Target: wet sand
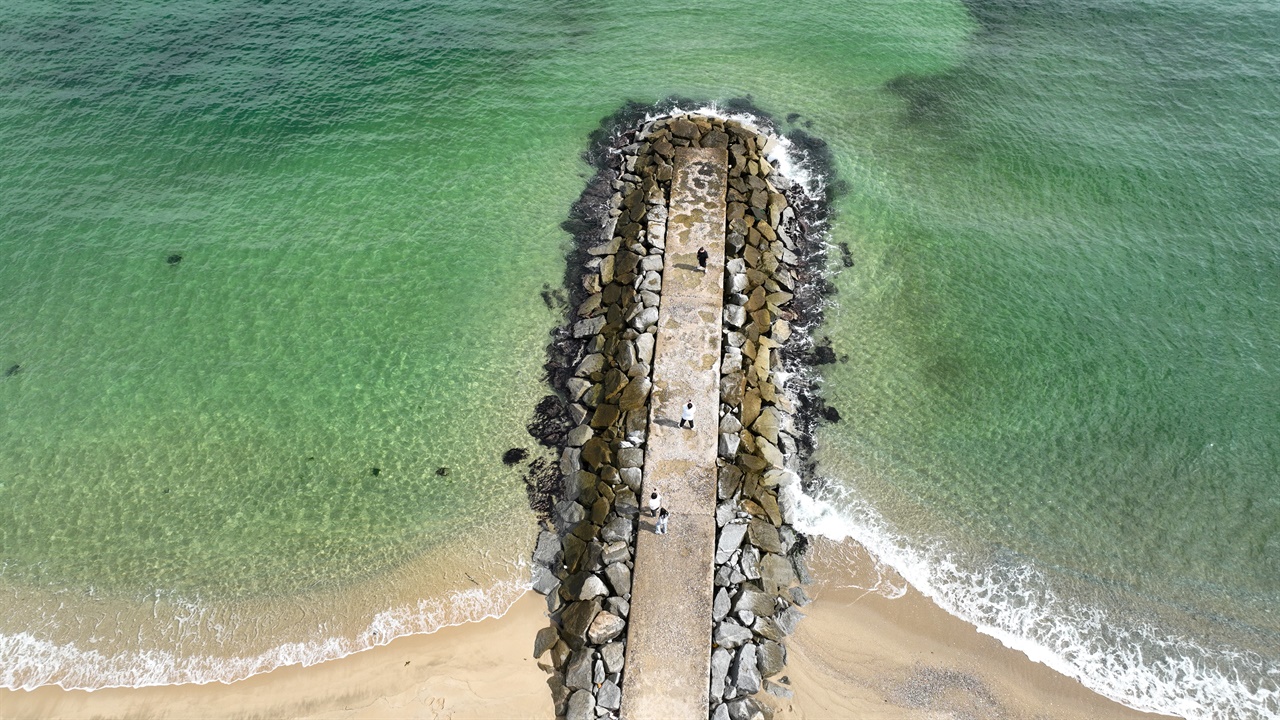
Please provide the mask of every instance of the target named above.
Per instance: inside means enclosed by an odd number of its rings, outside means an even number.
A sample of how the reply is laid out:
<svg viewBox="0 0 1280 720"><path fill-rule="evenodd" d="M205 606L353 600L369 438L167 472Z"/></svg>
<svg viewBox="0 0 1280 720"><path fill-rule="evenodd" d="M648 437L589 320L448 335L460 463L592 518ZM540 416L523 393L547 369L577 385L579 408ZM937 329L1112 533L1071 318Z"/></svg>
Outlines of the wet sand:
<svg viewBox="0 0 1280 720"><path fill-rule="evenodd" d="M1037 718L1153 718L1096 695L1074 680L1035 662L946 613L912 589L895 598L864 590L880 581L902 587L890 572L880 577L855 545L817 542L813 550L814 602L788 644L789 660L785 673L795 694L790 700L770 696L780 720L828 718ZM53 686L27 691L0 691L0 716L7 718L398 718L553 718L553 708L545 674L531 654L535 633L547 623L543 598L529 592L502 617L396 640L377 648L315 666L283 668L235 683L69 692Z"/></svg>

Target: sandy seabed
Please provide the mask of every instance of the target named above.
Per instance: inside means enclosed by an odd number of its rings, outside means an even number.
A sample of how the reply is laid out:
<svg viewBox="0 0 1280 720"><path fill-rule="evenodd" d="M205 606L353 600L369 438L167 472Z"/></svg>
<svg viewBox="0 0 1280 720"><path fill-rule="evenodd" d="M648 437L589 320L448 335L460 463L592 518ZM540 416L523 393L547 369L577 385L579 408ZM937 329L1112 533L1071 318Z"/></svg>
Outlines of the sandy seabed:
<svg viewBox="0 0 1280 720"><path fill-rule="evenodd" d="M912 589L893 599L865 588L893 581L854 545L818 541L812 553L815 601L803 610L808 614L788 643L788 664L783 673L795 695L791 699L762 695L775 707L779 720L830 718L978 719L1029 718L1153 718L1095 694L1076 681L1035 662L945 612ZM0 718L353 718L554 718L547 676L531 653L535 633L547 624L544 599L529 592L502 617L394 640L387 645L310 667L286 667L235 683L71 692L50 686L30 691L0 691Z"/></svg>

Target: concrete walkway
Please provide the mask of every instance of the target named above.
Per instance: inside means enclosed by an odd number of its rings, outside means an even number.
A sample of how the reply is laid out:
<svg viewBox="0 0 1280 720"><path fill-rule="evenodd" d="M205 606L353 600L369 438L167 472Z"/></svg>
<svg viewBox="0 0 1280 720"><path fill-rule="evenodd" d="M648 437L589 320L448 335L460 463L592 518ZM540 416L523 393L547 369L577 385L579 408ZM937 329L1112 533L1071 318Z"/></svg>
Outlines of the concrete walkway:
<svg viewBox="0 0 1280 720"><path fill-rule="evenodd" d="M642 508L653 489L661 493L671 514L668 535L653 534L653 520L643 516L636 545L621 714L624 720L706 718L709 712L708 689L710 668L715 537L716 469L727 170L727 150L678 148L675 154L653 370L653 388L641 501ZM678 428L682 406L691 399L695 404L694 430ZM705 273L697 271L696 251L704 246L711 256Z"/></svg>

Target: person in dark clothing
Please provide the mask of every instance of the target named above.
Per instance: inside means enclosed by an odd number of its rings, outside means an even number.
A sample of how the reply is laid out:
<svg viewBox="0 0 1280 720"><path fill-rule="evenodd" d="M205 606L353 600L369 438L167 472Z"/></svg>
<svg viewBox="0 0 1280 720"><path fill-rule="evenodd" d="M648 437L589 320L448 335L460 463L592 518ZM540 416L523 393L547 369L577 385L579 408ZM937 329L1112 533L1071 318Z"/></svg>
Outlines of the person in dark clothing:
<svg viewBox="0 0 1280 720"><path fill-rule="evenodd" d="M696 256L700 271L705 273L709 256L709 254L705 247L700 247L697 252Z"/></svg>

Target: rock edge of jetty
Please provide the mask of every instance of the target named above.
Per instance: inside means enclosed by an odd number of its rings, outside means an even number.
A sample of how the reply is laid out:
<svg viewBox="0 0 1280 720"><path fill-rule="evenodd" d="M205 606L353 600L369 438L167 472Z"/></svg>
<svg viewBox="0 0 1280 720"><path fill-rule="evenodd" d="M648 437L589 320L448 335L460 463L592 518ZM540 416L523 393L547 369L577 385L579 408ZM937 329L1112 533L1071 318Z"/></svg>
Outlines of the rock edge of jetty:
<svg viewBox="0 0 1280 720"><path fill-rule="evenodd" d="M566 226L576 236L565 277L570 299L567 321L554 331L546 370L556 394L540 403L531 431L559 451L559 464L530 496L546 523L533 555L532 584L546 598L551 624L538 633L533 648L549 678L557 715L575 720L618 716L624 683L628 616L652 385L652 362L661 291L673 155L677 147L721 147L729 153L717 475L716 541L710 675L707 679L711 718L739 720L773 715L759 692L787 698L791 692L781 680L786 658L785 639L803 616L806 539L792 527L800 490L813 482L811 431L826 409L813 392L811 366L824 361L807 332L820 322L823 298L831 286L824 280L826 202L779 172L774 162L783 148L768 118L735 119L678 113L655 118L616 117L592 153L599 170L573 208Z"/></svg>

